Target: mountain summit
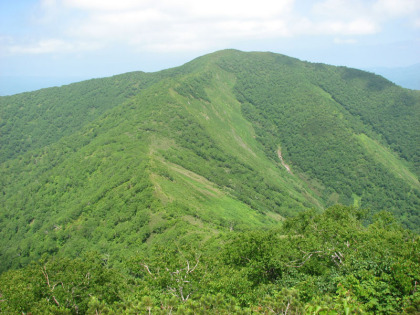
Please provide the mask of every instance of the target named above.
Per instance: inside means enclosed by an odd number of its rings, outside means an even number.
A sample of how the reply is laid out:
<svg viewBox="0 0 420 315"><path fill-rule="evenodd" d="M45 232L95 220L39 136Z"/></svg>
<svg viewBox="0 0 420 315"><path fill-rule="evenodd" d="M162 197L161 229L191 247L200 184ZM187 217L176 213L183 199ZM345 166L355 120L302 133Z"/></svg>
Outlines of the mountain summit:
<svg viewBox="0 0 420 315"><path fill-rule="evenodd" d="M154 73L135 72L0 98L0 239L0 258L3 270L25 264L47 253L73 257L86 250L93 249L121 258L148 245L182 239L205 238L225 230L239 230L277 225L285 218L311 208L322 210L337 203L370 209L392 211L408 228L417 229L420 225L419 142L420 92L401 88L379 76L354 69L304 62L279 54L225 50L206 55L179 67Z"/></svg>

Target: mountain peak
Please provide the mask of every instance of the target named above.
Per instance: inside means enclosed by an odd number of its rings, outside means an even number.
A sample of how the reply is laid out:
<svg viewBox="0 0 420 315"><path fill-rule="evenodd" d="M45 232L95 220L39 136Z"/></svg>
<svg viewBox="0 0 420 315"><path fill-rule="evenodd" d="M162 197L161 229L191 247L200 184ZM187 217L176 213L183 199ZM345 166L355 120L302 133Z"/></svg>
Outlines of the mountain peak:
<svg viewBox="0 0 420 315"><path fill-rule="evenodd" d="M408 228L418 228L420 194L418 157L420 98L419 92L402 89L375 75L352 69L309 63L279 54L225 50L200 57L180 67L154 73L136 72L8 97L0 98L0 181L2 213L0 219L1 257L5 269L38 258L44 253L75 256L81 247L94 249L102 243L105 251L115 249L115 255L125 255L144 246L180 239L203 238L229 229L244 230L278 225L284 219L311 208L320 211L336 203L393 212ZM34 237L45 246L41 249L28 241Z"/></svg>

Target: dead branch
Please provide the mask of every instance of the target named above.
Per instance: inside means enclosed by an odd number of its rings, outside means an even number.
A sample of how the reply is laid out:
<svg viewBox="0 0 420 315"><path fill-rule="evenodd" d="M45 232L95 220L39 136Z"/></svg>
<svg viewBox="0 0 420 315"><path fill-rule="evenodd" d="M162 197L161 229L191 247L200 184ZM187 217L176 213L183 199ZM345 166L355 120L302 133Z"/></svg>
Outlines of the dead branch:
<svg viewBox="0 0 420 315"><path fill-rule="evenodd" d="M288 300L288 303L285 311L284 314L287 315L290 305L290 300Z"/></svg>
<svg viewBox="0 0 420 315"><path fill-rule="evenodd" d="M301 263L297 265L292 265L286 264L286 266L295 268L299 268L303 266L312 256L312 255L317 254L323 253L323 251L313 251L315 252L310 252L308 253L304 252L305 254ZM298 261L299 260L295 260L290 263L294 263Z"/></svg>
<svg viewBox="0 0 420 315"><path fill-rule="evenodd" d="M187 273L190 273L194 272L194 271L197 267L200 261L201 254L200 256L199 254L197 258L196 256L196 263L192 269L190 269L189 263L187 259Z"/></svg>
<svg viewBox="0 0 420 315"><path fill-rule="evenodd" d="M48 274L47 274L45 265L44 264L42 271L44 275L44 276L46 279L48 287L50 287L50 284Z"/></svg>
<svg viewBox="0 0 420 315"><path fill-rule="evenodd" d="M331 256L331 257L334 263L338 266L342 264L343 264L343 260L344 256L341 252L337 251L332 255Z"/></svg>
<svg viewBox="0 0 420 315"><path fill-rule="evenodd" d="M42 269L42 272L47 282L47 284L50 289L51 292L51 294L58 283L56 284L52 287L51 287L48 274L46 270L46 266L44 265ZM53 294L52 297L57 306L60 306L59 302L57 300ZM61 284L63 285L62 282Z"/></svg>
<svg viewBox="0 0 420 315"><path fill-rule="evenodd" d="M156 278L151 272L149 268L146 264L145 265L144 263L140 265L143 266L145 268L149 275L153 277L154 278Z"/></svg>

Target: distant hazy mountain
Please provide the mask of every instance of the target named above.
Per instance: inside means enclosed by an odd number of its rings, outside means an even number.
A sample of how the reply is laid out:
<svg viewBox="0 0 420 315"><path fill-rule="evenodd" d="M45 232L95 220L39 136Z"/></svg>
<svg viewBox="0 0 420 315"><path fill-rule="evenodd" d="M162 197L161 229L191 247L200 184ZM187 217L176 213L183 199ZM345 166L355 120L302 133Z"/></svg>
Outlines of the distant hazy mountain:
<svg viewBox="0 0 420 315"><path fill-rule="evenodd" d="M420 90L420 63L408 67L392 68L386 68L384 67L367 69L367 70L378 74L383 76L393 82L405 88Z"/></svg>
<svg viewBox="0 0 420 315"><path fill-rule="evenodd" d="M76 82L86 79L82 77L50 77L20 76L0 76L0 96L11 95L29 91L33 91L49 87L59 86Z"/></svg>
<svg viewBox="0 0 420 315"><path fill-rule="evenodd" d="M413 229L419 229L420 191L419 138L420 92L404 89L377 75L354 69L309 63L274 53L246 53L234 50L226 50L200 57L180 67L154 73L135 72L0 98L0 261L2 270L23 265L46 254L74 257L86 250L94 250L111 255L116 260L151 244L183 238L205 237L227 229L243 230L254 227L269 227L308 208L320 210L337 203L393 212L401 222Z"/></svg>

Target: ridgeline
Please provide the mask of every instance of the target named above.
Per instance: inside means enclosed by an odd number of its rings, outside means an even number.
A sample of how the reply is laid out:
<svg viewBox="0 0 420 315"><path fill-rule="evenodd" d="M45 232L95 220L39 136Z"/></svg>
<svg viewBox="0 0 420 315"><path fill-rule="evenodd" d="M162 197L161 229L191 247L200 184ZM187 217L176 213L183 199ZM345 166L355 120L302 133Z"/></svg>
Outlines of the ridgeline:
<svg viewBox="0 0 420 315"><path fill-rule="evenodd" d="M135 72L0 98L0 273L0 311L41 313L150 312L264 312L272 309L288 314L286 306L296 313L351 310L381 313L416 310L420 303L415 284L419 282L418 237L420 222L420 130L420 91L403 89L379 76L354 69L304 62L280 54L224 50L198 58L182 66L154 73Z"/></svg>

